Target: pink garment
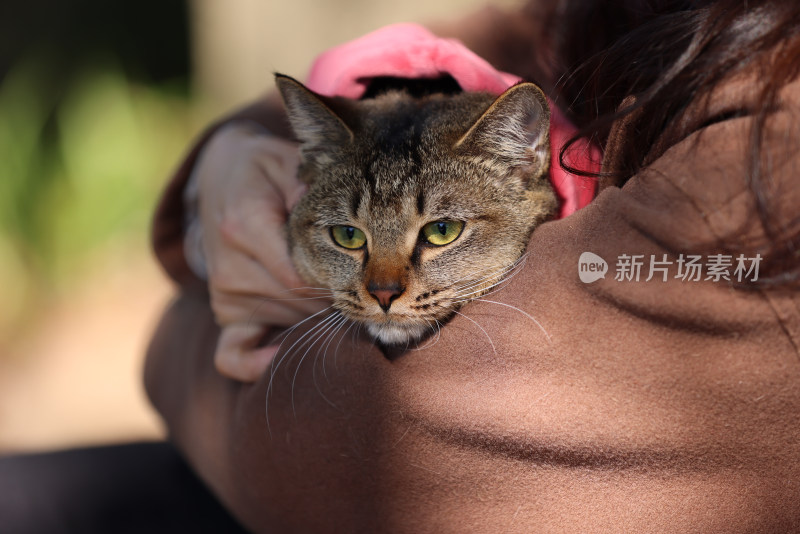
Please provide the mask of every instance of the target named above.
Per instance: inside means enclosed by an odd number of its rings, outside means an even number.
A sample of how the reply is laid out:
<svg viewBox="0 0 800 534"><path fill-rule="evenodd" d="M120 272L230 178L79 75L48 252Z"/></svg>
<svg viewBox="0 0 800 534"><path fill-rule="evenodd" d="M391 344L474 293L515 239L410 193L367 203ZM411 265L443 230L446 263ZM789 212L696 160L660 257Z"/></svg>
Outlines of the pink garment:
<svg viewBox="0 0 800 534"><path fill-rule="evenodd" d="M356 99L362 96L370 78L381 76L416 78L433 78L448 74L453 77L464 91L483 91L498 95L521 80L517 76L496 70L489 63L472 52L458 40L438 38L426 29L414 24L395 24L383 28L324 52L315 60L308 77L307 86L315 92L328 96L338 96ZM561 200L559 217L567 216L588 204L595 195L596 181L573 175L561 167L557 152L577 130L550 101L551 115L551 181ZM573 144L568 154L569 163L581 170L599 171L600 153L598 148L585 142Z"/></svg>

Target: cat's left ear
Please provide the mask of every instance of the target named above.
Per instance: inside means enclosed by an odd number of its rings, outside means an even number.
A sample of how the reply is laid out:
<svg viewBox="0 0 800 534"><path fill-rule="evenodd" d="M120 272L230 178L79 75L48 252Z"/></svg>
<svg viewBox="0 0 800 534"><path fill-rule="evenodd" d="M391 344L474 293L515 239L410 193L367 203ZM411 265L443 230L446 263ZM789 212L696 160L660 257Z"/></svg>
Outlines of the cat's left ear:
<svg viewBox="0 0 800 534"><path fill-rule="evenodd" d="M301 160L310 163L321 163L340 147L352 141L353 133L340 117L325 103L321 97L307 88L303 84L288 76L280 74L275 74L276 84L283 98L287 111L289 121L295 134L301 142Z"/></svg>
<svg viewBox="0 0 800 534"><path fill-rule="evenodd" d="M550 157L549 134L549 109L546 98L540 88L531 83L518 83L501 94L456 143L454 148L460 152L481 157L489 157L493 163L502 165L508 172L521 171L533 181L546 174L549 169Z"/></svg>

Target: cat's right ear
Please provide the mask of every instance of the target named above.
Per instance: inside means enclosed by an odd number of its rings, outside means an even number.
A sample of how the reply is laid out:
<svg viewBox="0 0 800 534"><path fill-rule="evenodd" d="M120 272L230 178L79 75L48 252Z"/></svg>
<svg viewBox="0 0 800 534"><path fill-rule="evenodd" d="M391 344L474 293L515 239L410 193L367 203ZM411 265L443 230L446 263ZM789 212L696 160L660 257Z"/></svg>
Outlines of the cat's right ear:
<svg viewBox="0 0 800 534"><path fill-rule="evenodd" d="M301 143L301 160L306 163L316 163L320 164L330 160L330 155L343 145L353 141L353 133L340 117L324 103L320 96L308 89L303 84L288 76L280 74L275 74L276 84L281 94L287 110L289 121L295 134Z"/></svg>
<svg viewBox="0 0 800 534"><path fill-rule="evenodd" d="M497 98L455 145L456 150L485 158L497 165L499 171L512 172L521 170L531 179L536 180L546 176L550 162L549 125L550 114L546 98L541 90L533 83L520 83L510 88Z"/></svg>

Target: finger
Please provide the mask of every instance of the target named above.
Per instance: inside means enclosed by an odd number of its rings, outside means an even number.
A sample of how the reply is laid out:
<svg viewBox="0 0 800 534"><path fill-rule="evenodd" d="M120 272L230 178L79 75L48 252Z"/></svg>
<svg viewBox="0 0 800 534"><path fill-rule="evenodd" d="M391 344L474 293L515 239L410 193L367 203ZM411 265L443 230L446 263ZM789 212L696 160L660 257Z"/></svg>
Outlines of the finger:
<svg viewBox="0 0 800 534"><path fill-rule="evenodd" d="M237 323L266 323L278 326L292 326L312 315L330 306L330 301L303 301L302 307L295 303L294 307L290 307L280 300L274 301L250 294L219 294L212 292L211 297L213 310L217 321L220 325L225 326Z"/></svg>
<svg viewBox="0 0 800 534"><path fill-rule="evenodd" d="M215 365L220 374L238 381L251 383L257 381L266 371L277 353L278 345L254 348L264 334L266 329L261 325L252 324L237 324L226 327L222 332L219 339L215 356Z"/></svg>
<svg viewBox="0 0 800 534"><path fill-rule="evenodd" d="M254 297L260 301L276 303L304 313L317 310L323 304L327 304L332 295L332 291L322 287L315 287L301 286L294 288L288 288L278 281L269 270L252 258L244 256L237 252L231 252L226 255L217 257L217 261L209 267L209 286L213 296L226 296L235 300L240 297Z"/></svg>
<svg viewBox="0 0 800 534"><path fill-rule="evenodd" d="M237 159L238 168L226 170L235 178L224 181L230 186L221 190L220 194L201 197L201 210L204 220L217 222L219 233L207 232L205 237L208 255L224 257L226 247L233 248L258 260L270 271L275 273L282 284L291 287L299 287L302 282L291 261L284 230L290 208L297 202L305 189L304 185L296 178L299 159L297 145L271 136L259 136L251 135L241 142L247 145L244 151L249 157Z"/></svg>
<svg viewBox="0 0 800 534"><path fill-rule="evenodd" d="M226 234L227 248L221 248L212 256L220 262L227 260L238 267L243 257L229 253L235 251L242 255L248 257L263 267L280 286L280 290L288 288L298 288L306 285L297 271L290 255L288 242L283 229L283 223L278 224L274 222L266 223L258 223L255 219L264 219L264 215L259 215L250 221L244 221L235 229L225 228L220 230ZM231 236L231 232L236 232L236 237ZM240 217L247 216L243 213Z"/></svg>
<svg viewBox="0 0 800 534"><path fill-rule="evenodd" d="M264 200L252 197L241 201L237 209L226 213L219 222L217 233L209 231L204 233L204 242L207 254L211 261L210 269L220 268L219 262L226 260L234 266L238 267L243 255L254 259L265 267L267 271L273 274L282 288L297 287L304 285L291 260L285 232L286 216L282 206L268 206ZM236 250L240 255L230 254Z"/></svg>
<svg viewBox="0 0 800 534"><path fill-rule="evenodd" d="M290 256L288 245L288 241L285 237L280 239L270 239L264 240L262 246L258 250L254 251L255 259L268 270L283 288L299 289L308 286L298 272Z"/></svg>
<svg viewBox="0 0 800 534"><path fill-rule="evenodd" d="M289 289L278 281L270 270L256 259L238 250L223 250L212 256L208 268L208 278L211 289L224 293L248 293L268 297L283 297L290 296Z"/></svg>

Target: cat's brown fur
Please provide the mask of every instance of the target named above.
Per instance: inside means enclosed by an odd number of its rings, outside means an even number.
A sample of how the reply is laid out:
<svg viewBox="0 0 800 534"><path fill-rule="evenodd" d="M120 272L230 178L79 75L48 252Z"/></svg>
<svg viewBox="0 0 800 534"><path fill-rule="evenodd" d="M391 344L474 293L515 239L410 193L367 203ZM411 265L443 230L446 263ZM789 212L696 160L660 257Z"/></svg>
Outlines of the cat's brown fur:
<svg viewBox="0 0 800 534"><path fill-rule="evenodd" d="M402 92L390 92L372 99L357 101L320 97L289 77L275 76L295 132L301 143L301 177L310 187L290 216L288 231L293 261L301 275L311 284L332 289L334 305L347 318L364 324L379 341L390 345L420 339L448 319L465 301L479 297L502 279L523 254L532 229L552 215L557 202L549 182L549 113L544 95L534 84L525 83L514 86L497 98L479 92L414 98ZM424 225L436 221L461 221L465 226L454 242L438 247L425 242L420 232ZM354 251L335 244L330 229L337 224L362 229L367 239L365 247Z"/></svg>

